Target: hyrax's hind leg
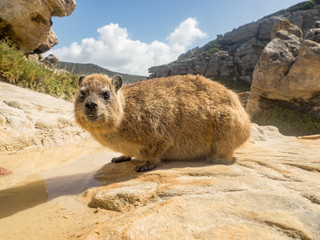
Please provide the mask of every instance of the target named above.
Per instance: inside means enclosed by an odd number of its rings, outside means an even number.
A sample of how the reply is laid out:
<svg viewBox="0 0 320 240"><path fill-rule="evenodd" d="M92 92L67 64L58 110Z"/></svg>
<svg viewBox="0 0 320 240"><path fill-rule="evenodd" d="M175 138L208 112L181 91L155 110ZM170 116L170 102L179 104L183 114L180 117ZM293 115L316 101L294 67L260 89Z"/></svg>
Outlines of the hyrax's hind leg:
<svg viewBox="0 0 320 240"><path fill-rule="evenodd" d="M209 159L212 163L221 164L233 164L236 160L233 155L234 155L234 150L240 145L232 139L232 136L225 135L221 138L216 138L214 142L212 144L212 151L211 155Z"/></svg>
<svg viewBox="0 0 320 240"><path fill-rule="evenodd" d="M121 163L122 162L131 161L131 157L127 157L129 156L121 155L123 156L113 158L111 161L113 163Z"/></svg>
<svg viewBox="0 0 320 240"><path fill-rule="evenodd" d="M215 120L213 127L212 150L212 162L216 163L229 164L234 163L236 159L233 156L235 150L241 145L246 142L250 135L251 129L250 124L250 120L247 114L240 104L238 103L239 106L235 109L225 109L222 111L214 118Z"/></svg>
<svg viewBox="0 0 320 240"><path fill-rule="evenodd" d="M233 164L236 160L234 156L233 158L233 151L228 151L226 152L218 152L212 155L209 159L212 163L219 164L227 164L225 165Z"/></svg>

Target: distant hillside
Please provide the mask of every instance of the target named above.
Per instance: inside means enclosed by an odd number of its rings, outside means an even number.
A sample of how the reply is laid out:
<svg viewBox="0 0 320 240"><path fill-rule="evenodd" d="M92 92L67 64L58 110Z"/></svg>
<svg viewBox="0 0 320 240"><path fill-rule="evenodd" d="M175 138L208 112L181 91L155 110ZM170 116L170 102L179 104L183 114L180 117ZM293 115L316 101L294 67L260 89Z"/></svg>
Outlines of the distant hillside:
<svg viewBox="0 0 320 240"><path fill-rule="evenodd" d="M58 68L67 70L68 71L74 74L83 75L87 75L95 73L98 73L105 74L111 77L118 74L122 76L126 84L127 83L132 83L143 80L147 78L146 76L142 76L126 74L111 71L94 64L88 64L76 63L64 62L60 61L58 65Z"/></svg>
<svg viewBox="0 0 320 240"><path fill-rule="evenodd" d="M285 18L302 29L304 34L310 29L319 18L320 14L320 0L310 0L299 3L288 8L266 16L257 21L240 26L236 29L221 35L201 47L197 47L186 52L180 55L176 61L163 65L149 68L150 78L186 74L200 74L211 78L222 77L230 78L234 81L243 80L250 83L252 73L262 51L271 38L270 34L273 26L279 17Z"/></svg>
<svg viewBox="0 0 320 240"><path fill-rule="evenodd" d="M308 0L310 1L305 1L292 6L286 9L281 10L277 12L264 17L265 18L266 18L279 15L290 12L291 13L295 11L308 10L317 8L315 7L320 4L320 0Z"/></svg>

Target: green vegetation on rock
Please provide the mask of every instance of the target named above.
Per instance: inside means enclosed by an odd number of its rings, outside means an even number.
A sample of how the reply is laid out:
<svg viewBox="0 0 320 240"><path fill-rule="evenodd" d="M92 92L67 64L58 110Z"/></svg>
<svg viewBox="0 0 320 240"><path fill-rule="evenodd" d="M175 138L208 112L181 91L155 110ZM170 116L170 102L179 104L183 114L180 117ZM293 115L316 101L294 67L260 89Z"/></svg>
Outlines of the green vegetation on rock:
<svg viewBox="0 0 320 240"><path fill-rule="evenodd" d="M251 83L241 80L234 81L233 79L226 77L213 77L212 79L217 82L218 82L223 85L229 89L230 89L238 93L240 93L250 91Z"/></svg>
<svg viewBox="0 0 320 240"><path fill-rule="evenodd" d="M273 108L266 110L261 111L260 113L253 116L252 121L253 122L263 126L269 125L276 126L282 134L287 135L293 136L297 136L313 134L320 134L320 119L304 114L298 111L292 110L288 108L281 106L274 106ZM250 90L250 83L243 81L234 81L229 78L216 77L212 79L218 82L237 93L242 103L246 105L247 98Z"/></svg>
<svg viewBox="0 0 320 240"><path fill-rule="evenodd" d="M22 52L9 45L11 45L4 41L0 41L0 80L8 82L21 87L29 88L36 91L49 94L56 97L62 98L67 100L71 100L75 94L76 90L76 81L78 76L69 73L56 71L49 68L45 66L41 66L26 59L26 58Z"/></svg>
<svg viewBox="0 0 320 240"><path fill-rule="evenodd" d="M292 13L292 12L300 10L306 10L313 9L318 5L320 4L320 0L311 0L309 1L305 1L292 6L286 9L278 11L279 12L274 13L264 17L265 18L266 18L288 12Z"/></svg>
<svg viewBox="0 0 320 240"><path fill-rule="evenodd" d="M266 111L262 111L258 114L253 117L252 121L260 125L272 125L277 127L282 134L287 135L293 135L295 136L313 134L319 134L320 128L320 119L295 111L285 107L276 106Z"/></svg>
<svg viewBox="0 0 320 240"><path fill-rule="evenodd" d="M200 48L199 49L197 54L204 54L208 56L210 56L217 52L222 51L223 49L222 45L220 44L220 40L223 38L218 38L220 39L216 39L209 42Z"/></svg>

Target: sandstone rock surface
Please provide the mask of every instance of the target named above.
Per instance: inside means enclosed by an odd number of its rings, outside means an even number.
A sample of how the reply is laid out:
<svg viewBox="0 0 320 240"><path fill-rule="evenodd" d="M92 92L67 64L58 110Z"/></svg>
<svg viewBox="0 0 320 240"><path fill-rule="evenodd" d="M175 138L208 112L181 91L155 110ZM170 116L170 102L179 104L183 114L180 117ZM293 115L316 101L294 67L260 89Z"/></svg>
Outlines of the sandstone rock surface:
<svg viewBox="0 0 320 240"><path fill-rule="evenodd" d="M43 0L35 1L13 0L0 0L0 38L9 37L25 54L34 51L40 53L48 50L58 43L58 40L51 28L52 25L51 16L57 16L61 17L70 15L72 13L76 6L75 0Z"/></svg>
<svg viewBox="0 0 320 240"><path fill-rule="evenodd" d="M4 82L0 82L0 87L1 91L0 96L0 152L4 151L21 150L27 147L36 146L43 146L60 145L69 142L75 142L82 139L88 135L79 128L75 122L73 114L73 105L72 103L43 94L24 89Z"/></svg>
<svg viewBox="0 0 320 240"><path fill-rule="evenodd" d="M284 104L298 110L302 110L315 117L320 118L320 73L319 69L320 63L320 44L314 41L303 39L301 29L284 19L279 19L275 25L272 32L272 41L265 47L255 68L252 77L251 93L248 100L247 111L253 116L261 110L265 110L274 105L275 101L280 101ZM312 28L308 33L315 33ZM309 34L311 39L315 39L311 35Z"/></svg>
<svg viewBox="0 0 320 240"><path fill-rule="evenodd" d="M280 134L275 127L262 127L252 125L253 133L250 141L236 152L237 162L231 165L214 165L204 162L169 162L162 163L157 170L139 174L133 171L133 167L136 163L129 162L118 164L110 163L104 166L96 173L96 177L101 181L102 187L89 189L84 195L91 207L99 208L97 216L106 216L105 221L98 224L89 231L81 235L80 239L206 239L311 239L315 240L320 238L320 158L320 140L299 140L294 137L286 137Z"/></svg>

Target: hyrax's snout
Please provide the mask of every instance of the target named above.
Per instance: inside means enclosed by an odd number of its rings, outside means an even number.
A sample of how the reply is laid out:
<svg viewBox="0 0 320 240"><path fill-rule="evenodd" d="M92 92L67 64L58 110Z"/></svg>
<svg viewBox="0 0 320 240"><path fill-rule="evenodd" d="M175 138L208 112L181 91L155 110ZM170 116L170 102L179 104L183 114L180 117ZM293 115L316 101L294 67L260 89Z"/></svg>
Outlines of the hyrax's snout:
<svg viewBox="0 0 320 240"><path fill-rule="evenodd" d="M92 99L88 99L88 100L85 104L85 112L86 116L89 121L95 121L98 117L97 111L98 109L98 105L96 101Z"/></svg>
<svg viewBox="0 0 320 240"><path fill-rule="evenodd" d="M98 106L97 104L94 100L90 99L89 99L85 105L86 109L90 110L88 111L96 110Z"/></svg>

